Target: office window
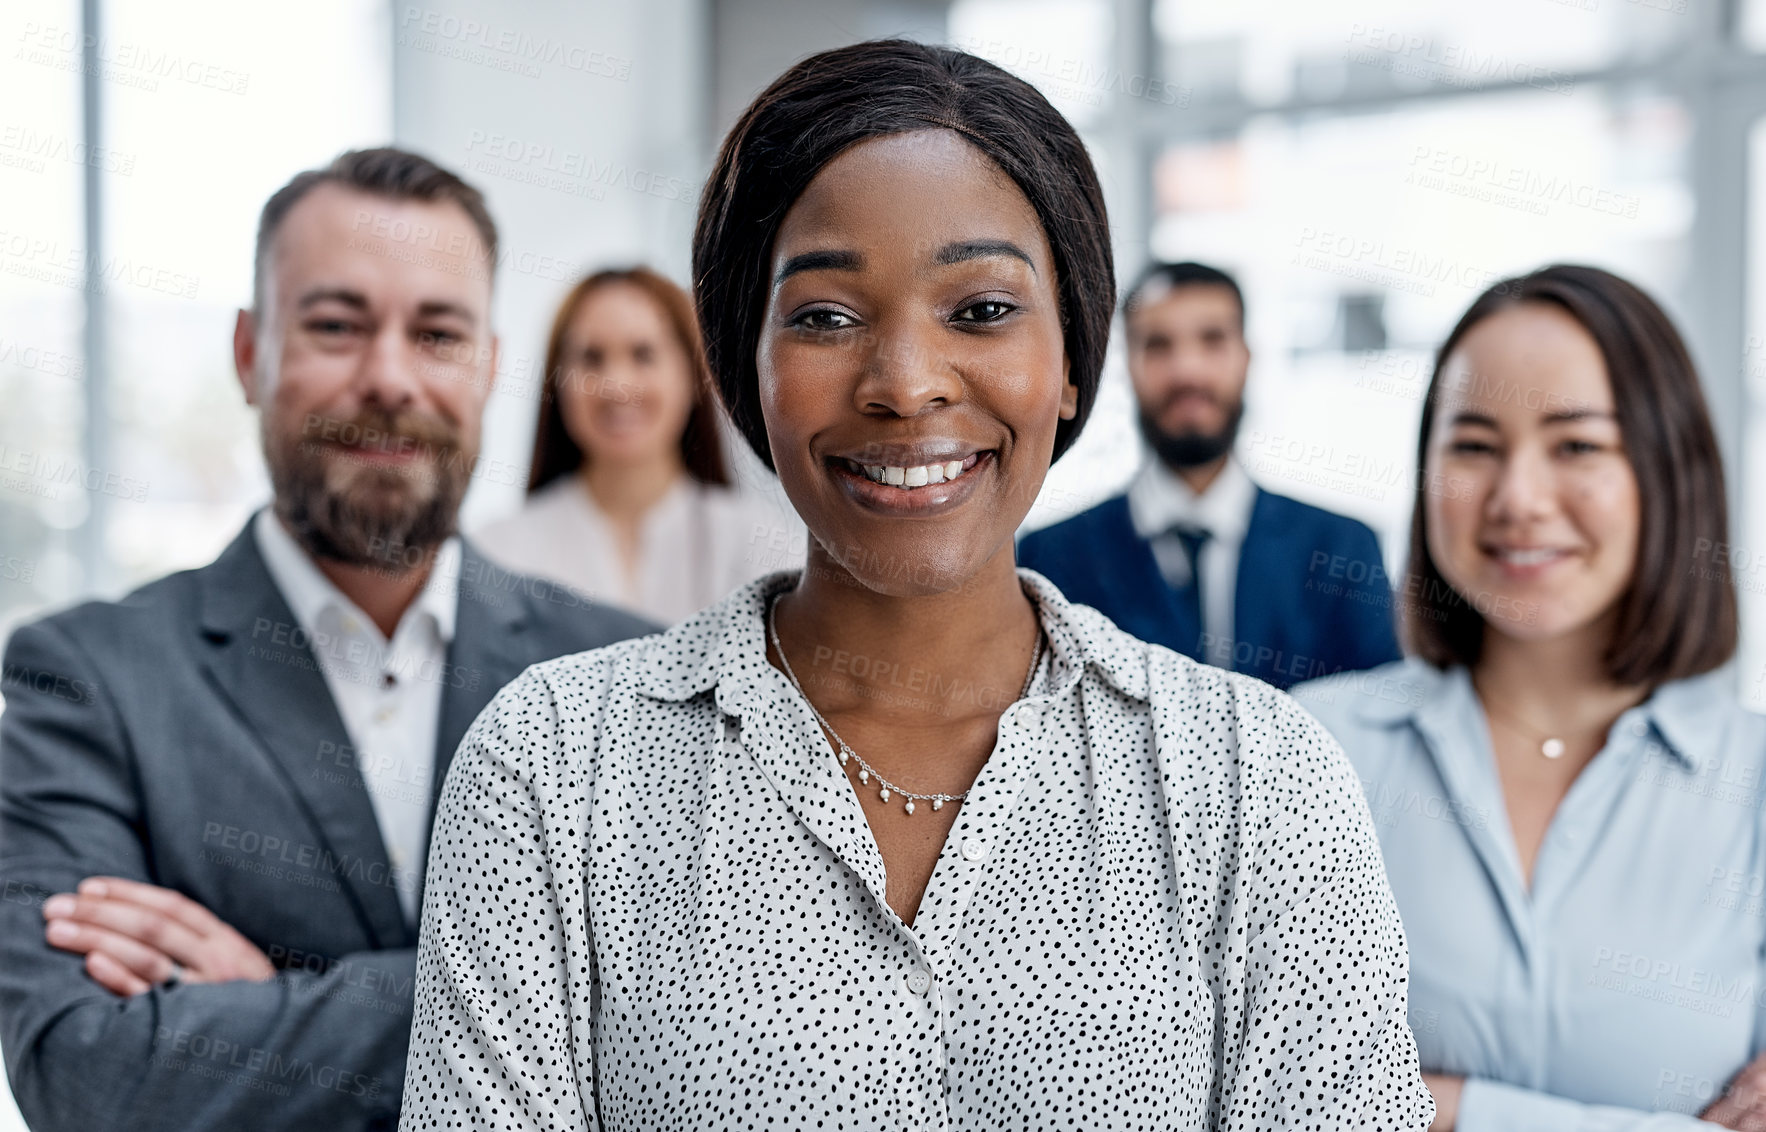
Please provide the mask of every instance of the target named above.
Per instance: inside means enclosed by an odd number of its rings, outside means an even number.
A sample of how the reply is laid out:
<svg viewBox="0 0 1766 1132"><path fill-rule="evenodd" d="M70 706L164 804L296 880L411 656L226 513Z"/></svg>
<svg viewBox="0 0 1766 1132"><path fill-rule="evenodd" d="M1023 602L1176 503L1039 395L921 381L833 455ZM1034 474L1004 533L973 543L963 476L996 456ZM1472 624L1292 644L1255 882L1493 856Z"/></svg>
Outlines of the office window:
<svg viewBox="0 0 1766 1132"><path fill-rule="evenodd" d="M1677 101L1643 90L1598 90L1568 100L1533 91L1311 120L1259 117L1234 138L1173 144L1155 161L1152 251L1157 257L1212 262L1238 274L1253 304L1248 328L1254 359L1240 450L1254 477L1269 488L1362 518L1375 527L1394 556L1405 542L1412 493L1415 427L1435 348L1471 301L1497 279L1556 261L1593 262L1635 279L1672 308L1679 299L1694 208L1685 172L1691 122Z"/></svg>
<svg viewBox="0 0 1766 1132"><path fill-rule="evenodd" d="M1118 87L1111 74L1114 25L1109 0L959 0L951 6L948 22L949 44L991 61L1031 83L1081 131L1101 120L1116 100Z"/></svg>
<svg viewBox="0 0 1766 1132"><path fill-rule="evenodd" d="M1658 57L1684 44L1695 30L1690 0L1490 0L1479 3L1416 3L1410 0L1261 0L1227 4L1177 0L1155 0L1153 22L1164 77L1189 88L1197 102L1242 100L1259 105L1361 96L1387 91L1423 92L1516 83L1545 92L1568 93L1580 72Z"/></svg>
<svg viewBox="0 0 1766 1132"><path fill-rule="evenodd" d="M81 131L78 5L71 0L52 0L9 10L0 23L9 58L0 75L0 198L7 204L0 216L0 638L23 610L74 597L83 585L73 534L86 517L82 445L86 370L82 349L85 242L82 226L84 166L115 167L116 156L87 147Z"/></svg>
<svg viewBox="0 0 1766 1132"><path fill-rule="evenodd" d="M1754 122L1749 135L1747 279L1747 329L1743 355L1743 375L1747 407L1740 479L1746 486L1766 484L1766 191L1766 117ZM1751 708L1766 712L1766 490L1744 490L1740 499L1732 502L1732 526L1736 533L1735 545L1716 552L1727 558L1737 585L1743 620L1742 646L1739 664L1740 692Z"/></svg>
<svg viewBox="0 0 1766 1132"><path fill-rule="evenodd" d="M1742 44L1749 49L1756 51L1766 50L1766 0L1742 0L1739 12L1738 30Z"/></svg>
<svg viewBox="0 0 1766 1132"><path fill-rule="evenodd" d="M235 311L250 302L252 253L258 211L266 197L298 170L322 164L345 148L385 143L391 134L390 15L379 0L318 0L293 13L217 0L187 0L175 6L106 5L104 37L142 60L168 53L182 60L175 77L151 72L105 89L105 131L115 148L138 156L130 177L105 199L104 224L109 254L130 273L109 291L109 467L122 487L107 503L104 546L114 589L211 559L235 533L250 508L268 496L252 413L243 402L230 357Z"/></svg>

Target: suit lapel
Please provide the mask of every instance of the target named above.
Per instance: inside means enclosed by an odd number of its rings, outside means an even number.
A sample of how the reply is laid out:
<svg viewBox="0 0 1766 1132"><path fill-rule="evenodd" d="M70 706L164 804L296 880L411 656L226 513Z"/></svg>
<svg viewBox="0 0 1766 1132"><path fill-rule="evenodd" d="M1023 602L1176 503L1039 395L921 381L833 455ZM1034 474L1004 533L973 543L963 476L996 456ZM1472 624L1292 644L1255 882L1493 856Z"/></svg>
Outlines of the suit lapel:
<svg viewBox="0 0 1766 1132"><path fill-rule="evenodd" d="M1132 614L1118 602L1126 617L1117 624L1133 635L1164 645L1194 659L1199 653L1201 627L1164 577L1149 541L1139 537L1134 527L1126 496L1118 496L1106 505L1112 508L1108 516L1109 546L1098 548L1102 552L1098 578L1121 576L1127 595L1142 595L1140 599L1131 601Z"/></svg>
<svg viewBox="0 0 1766 1132"><path fill-rule="evenodd" d="M529 664L542 658L532 641L528 613L516 580L521 577L490 563L463 537L454 635L447 649L448 666L441 704L431 782L428 825L421 860L427 862L435 812L446 776L459 744L478 715L501 688L516 677ZM428 874L425 866L420 883L420 897Z"/></svg>
<svg viewBox="0 0 1766 1132"><path fill-rule="evenodd" d="M378 947L409 946L412 934L404 919L375 811L354 760L343 754L352 742L301 628L266 568L248 522L244 531L202 575L203 597L202 633L210 646L201 654L210 678L274 759L334 858L331 870L349 894Z"/></svg>
<svg viewBox="0 0 1766 1132"><path fill-rule="evenodd" d="M1268 493L1258 488L1239 554L1233 605L1234 671L1252 671L1257 646L1274 646L1281 637L1274 595L1283 592L1282 586L1273 575L1285 559L1286 550L1280 545L1285 533L1272 523L1268 505ZM1248 642L1252 647L1246 650L1238 650L1236 642ZM1242 655L1247 663L1237 662Z"/></svg>
<svg viewBox="0 0 1766 1132"><path fill-rule="evenodd" d="M431 790L431 813L440 794L441 785L458 746L466 731L495 694L533 661L526 605L512 580L520 577L492 566L463 538L455 632L448 648L448 679L444 685Z"/></svg>

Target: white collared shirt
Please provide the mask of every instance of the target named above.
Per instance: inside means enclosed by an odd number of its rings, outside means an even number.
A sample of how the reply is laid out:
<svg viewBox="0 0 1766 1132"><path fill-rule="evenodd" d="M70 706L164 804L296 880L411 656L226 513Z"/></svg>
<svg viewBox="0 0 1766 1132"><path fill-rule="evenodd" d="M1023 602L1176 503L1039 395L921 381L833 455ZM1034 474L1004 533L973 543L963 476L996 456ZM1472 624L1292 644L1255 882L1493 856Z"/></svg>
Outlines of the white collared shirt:
<svg viewBox="0 0 1766 1132"><path fill-rule="evenodd" d="M389 642L366 614L325 576L267 507L254 522L254 537L271 575L304 632L355 750L341 765L359 767L373 806L406 920L415 923L443 688L447 681L447 647L454 634L461 549L458 538L450 538L440 547L423 590L404 612Z"/></svg>
<svg viewBox="0 0 1766 1132"><path fill-rule="evenodd" d="M636 571L627 575L614 529L577 474L568 474L542 487L528 499L522 510L476 530L475 542L491 560L512 570L563 582L593 599L623 608L668 625L726 596L733 589L765 573L802 564L807 546L803 525L794 514L783 513L763 499L726 487L704 484L684 474L640 520Z"/></svg>
<svg viewBox="0 0 1766 1132"><path fill-rule="evenodd" d="M796 583L795 571L763 577L666 632L539 664L502 690L468 732L444 783L429 862L404 1110L407 1127L616 1132L658 1128L998 1130L1019 1129L1425 1129L1433 1114L1405 1021L1407 952L1364 800L1343 753L1314 720L1273 687L1131 638L1091 608L1069 604L1043 576L1021 568L1049 643L1046 672L1023 700L936 668L893 669L891 695L1002 708L995 745L957 814L910 927L887 904L885 866L856 791L798 690L766 660L763 623L770 598ZM812 651L796 664L801 680L863 668L862 659Z"/></svg>
<svg viewBox="0 0 1766 1132"><path fill-rule="evenodd" d="M1127 498L1131 520L1138 536L1149 543L1164 579L1174 588L1184 588L1190 584L1190 564L1180 541L1170 530L1179 523L1206 529L1210 537L1199 547L1197 568L1202 581L1202 630L1208 648L1204 660L1225 667L1232 667L1235 599L1240 554L1256 499L1257 488L1235 456L1229 455L1218 476L1200 495L1156 457L1149 457L1128 487Z"/></svg>

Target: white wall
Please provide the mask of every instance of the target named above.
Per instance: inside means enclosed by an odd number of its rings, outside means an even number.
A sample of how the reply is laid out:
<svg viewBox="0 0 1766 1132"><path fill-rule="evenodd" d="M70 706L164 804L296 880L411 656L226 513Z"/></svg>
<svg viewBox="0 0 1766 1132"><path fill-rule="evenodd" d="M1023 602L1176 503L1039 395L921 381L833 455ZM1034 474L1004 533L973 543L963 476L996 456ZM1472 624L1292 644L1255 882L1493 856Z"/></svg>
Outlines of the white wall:
<svg viewBox="0 0 1766 1132"><path fill-rule="evenodd" d="M948 0L715 0L710 9L713 49L712 124L719 140L755 95L792 64L809 55L862 40L898 36L926 42L942 42L947 35Z"/></svg>
<svg viewBox="0 0 1766 1132"><path fill-rule="evenodd" d="M498 386L487 414L483 465L462 514L466 529L517 507L525 483L546 335L555 305L575 279L599 267L644 262L687 284L692 220L706 166L707 49L705 0L647 0L642 4L579 0L530 0L516 7L479 0L393 0L394 139L452 168L485 193L503 242L494 315L503 344Z"/></svg>

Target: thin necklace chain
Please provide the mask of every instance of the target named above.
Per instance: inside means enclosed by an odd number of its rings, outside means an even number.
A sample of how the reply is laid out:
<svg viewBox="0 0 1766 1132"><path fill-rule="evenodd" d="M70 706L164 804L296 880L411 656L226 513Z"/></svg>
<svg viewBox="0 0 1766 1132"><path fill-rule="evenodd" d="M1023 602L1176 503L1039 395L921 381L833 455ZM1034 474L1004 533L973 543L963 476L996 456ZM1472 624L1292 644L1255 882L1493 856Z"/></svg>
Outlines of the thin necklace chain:
<svg viewBox="0 0 1766 1132"><path fill-rule="evenodd" d="M878 784L880 801L887 802L896 794L905 799L903 807L905 813L910 816L916 811L916 801L930 801L934 810L940 810L946 801L964 801L971 791L965 790L959 794L937 793L920 793L904 789L887 780L861 756L857 754L835 730L813 703L789 664L776 630L776 598L768 604L767 615L768 633L789 679L821 725L835 741L839 749L839 761L844 770L850 761L856 761L859 767L859 783L868 785L873 777ZM1018 699L1027 696L1043 656L1043 635L1039 624L1028 674Z"/></svg>
<svg viewBox="0 0 1766 1132"><path fill-rule="evenodd" d="M1510 731L1537 745L1542 756L1549 759L1559 759L1565 753L1567 746L1564 739L1548 733L1542 738L1536 730L1523 727L1514 720L1492 709L1486 702L1483 707L1487 715L1498 723L1505 725Z"/></svg>
<svg viewBox="0 0 1766 1132"><path fill-rule="evenodd" d="M1555 760L1561 758L1567 750L1567 741L1562 736L1574 732L1542 732L1538 729L1527 725L1515 718L1493 708L1486 697L1479 693L1478 699L1487 715L1497 722L1502 724L1512 732L1538 745L1540 754L1546 758ZM1580 731L1588 731L1589 727L1581 727Z"/></svg>

